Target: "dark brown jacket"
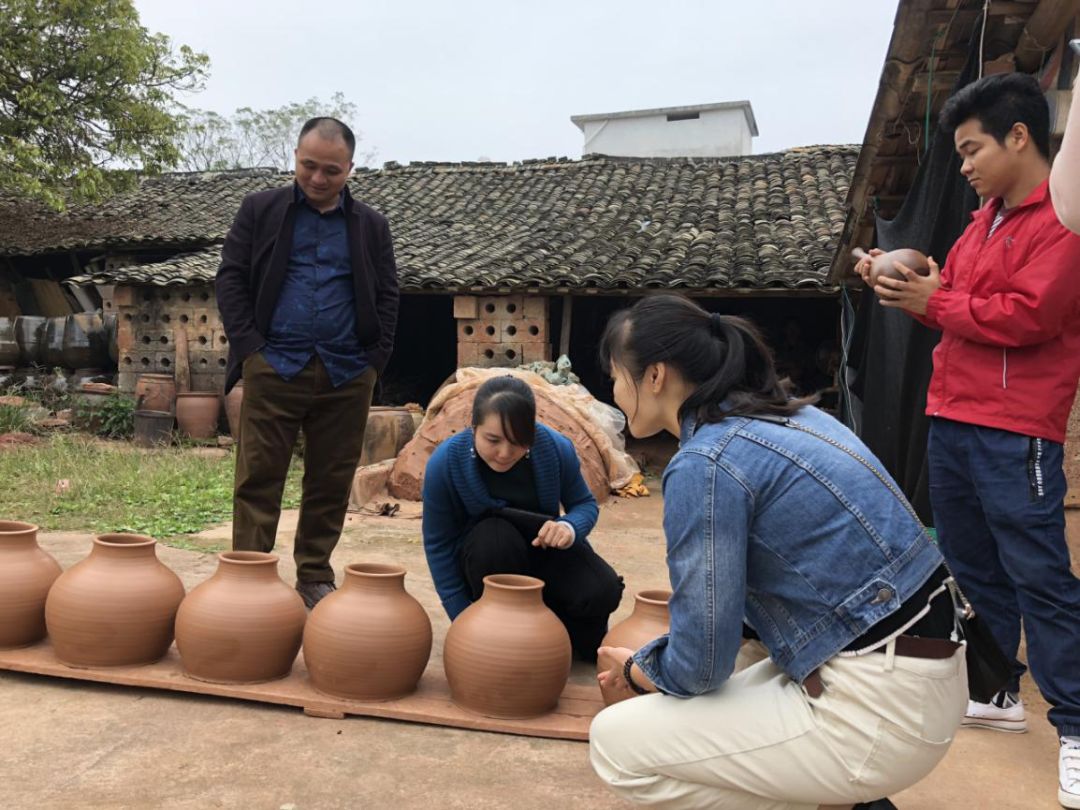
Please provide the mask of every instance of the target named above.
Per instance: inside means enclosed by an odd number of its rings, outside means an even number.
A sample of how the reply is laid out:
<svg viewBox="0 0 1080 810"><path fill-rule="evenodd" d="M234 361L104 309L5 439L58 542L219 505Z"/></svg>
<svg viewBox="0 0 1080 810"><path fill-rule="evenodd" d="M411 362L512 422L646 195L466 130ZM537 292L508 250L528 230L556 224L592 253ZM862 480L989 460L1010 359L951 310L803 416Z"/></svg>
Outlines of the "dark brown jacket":
<svg viewBox="0 0 1080 810"><path fill-rule="evenodd" d="M216 276L216 298L230 348L225 387L227 393L240 378L243 359L263 347L288 266L297 201L294 186L248 194L244 199L223 246L222 261ZM371 364L381 376L392 352L399 306L399 289L391 233L386 218L368 206L352 199L346 186L344 203L347 236L353 273L358 338Z"/></svg>

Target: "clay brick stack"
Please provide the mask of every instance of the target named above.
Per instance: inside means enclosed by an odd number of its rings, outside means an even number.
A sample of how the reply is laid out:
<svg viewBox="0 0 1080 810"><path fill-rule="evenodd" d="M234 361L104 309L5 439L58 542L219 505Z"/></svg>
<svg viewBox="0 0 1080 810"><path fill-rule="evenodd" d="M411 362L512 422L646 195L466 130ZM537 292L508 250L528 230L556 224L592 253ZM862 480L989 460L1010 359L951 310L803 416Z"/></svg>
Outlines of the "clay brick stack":
<svg viewBox="0 0 1080 810"><path fill-rule="evenodd" d="M499 296L455 296L454 301L454 316L457 321L458 367L514 367L551 358L548 324L549 299L543 296L503 295Z"/></svg>
<svg viewBox="0 0 1080 810"><path fill-rule="evenodd" d="M111 307L118 315L117 337L119 378L119 388L126 392L133 392L139 373L176 374L176 327L182 327L187 339L192 391L223 391L229 345L220 320L213 289L210 285L191 285L182 287L117 286L112 296Z"/></svg>

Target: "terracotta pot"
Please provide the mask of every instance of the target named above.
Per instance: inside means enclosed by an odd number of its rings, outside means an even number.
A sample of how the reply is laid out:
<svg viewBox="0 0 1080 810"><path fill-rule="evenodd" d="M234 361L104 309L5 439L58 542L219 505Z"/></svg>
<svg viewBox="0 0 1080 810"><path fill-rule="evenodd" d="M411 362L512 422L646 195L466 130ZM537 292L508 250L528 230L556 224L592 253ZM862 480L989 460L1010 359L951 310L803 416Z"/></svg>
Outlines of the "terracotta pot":
<svg viewBox="0 0 1080 810"><path fill-rule="evenodd" d="M165 374L139 374L134 391L136 398L136 410L142 410L175 413L176 385L174 376Z"/></svg>
<svg viewBox="0 0 1080 810"><path fill-rule="evenodd" d="M46 635L45 604L50 587L61 573L61 568L54 558L40 548L37 543L38 527L31 524L13 521L0 521L0 649L27 646L41 640Z"/></svg>
<svg viewBox="0 0 1080 810"><path fill-rule="evenodd" d="M882 275L902 280L903 274L894 266L897 262L923 276L929 275L929 265L926 255L914 249L897 249L872 258L871 263L869 283L872 287ZM852 251L852 255L857 261L868 255L860 248L856 248Z"/></svg>
<svg viewBox="0 0 1080 810"><path fill-rule="evenodd" d="M172 643L175 615L184 595L184 587L176 575L156 557L156 541L150 537L133 534L103 534L94 539L90 555L63 573L50 590L46 605L46 622L56 655L63 663L76 667L105 667L128 666L152 663L164 656Z"/></svg>
<svg viewBox="0 0 1080 810"><path fill-rule="evenodd" d="M571 664L571 645L565 626L542 602L543 581L527 576L498 574L485 577L482 597L461 613L449 628L444 645L444 666L453 701L464 708L489 716L512 719L537 716L554 709L568 678Z"/></svg>
<svg viewBox="0 0 1080 810"><path fill-rule="evenodd" d="M15 319L0 316L0 367L14 367L19 363L21 354L19 346L16 338Z"/></svg>
<svg viewBox="0 0 1080 810"><path fill-rule="evenodd" d="M214 392L181 392L176 395L176 418L181 434L194 439L208 439L216 436L221 404L219 395Z"/></svg>
<svg viewBox="0 0 1080 810"><path fill-rule="evenodd" d="M239 551L219 554L219 568L212 577L192 590L181 606L176 618L176 640L183 666L189 677L212 682L252 683L278 679L288 675L301 645L306 612L301 596L278 577L278 556L264 553Z"/></svg>
<svg viewBox="0 0 1080 810"><path fill-rule="evenodd" d="M49 369L63 367L65 363L63 344L65 317L49 317L45 321L40 351L41 363Z"/></svg>
<svg viewBox="0 0 1080 810"><path fill-rule="evenodd" d="M620 647L628 648L636 651L649 642L669 632L670 616L668 608L671 592L667 590L646 590L634 594L635 603L631 615L611 628L601 641L601 646ZM601 686L602 695L606 705L611 705L613 697Z"/></svg>
<svg viewBox="0 0 1080 810"><path fill-rule="evenodd" d="M309 617L304 631L303 648L305 661L314 687L327 694L357 700L386 700L404 696L414 691L429 659L432 643L432 623L423 608L404 588L405 568L396 565L354 564L346 567L343 587L319 602Z"/></svg>
<svg viewBox="0 0 1080 810"><path fill-rule="evenodd" d="M39 364L41 360L41 347L46 319L38 316L19 316L15 321L15 338L20 351L20 364L29 366Z"/></svg>
<svg viewBox="0 0 1080 810"><path fill-rule="evenodd" d="M412 413L406 408L375 406L369 409L368 418L365 431L360 466L372 464L388 459L395 458L408 441L413 437L416 428Z"/></svg>
<svg viewBox="0 0 1080 810"><path fill-rule="evenodd" d="M241 421L241 414L244 390L243 385L243 380L239 380L236 384L224 398L224 404L227 420L231 435L235 441L239 442L240 427Z"/></svg>

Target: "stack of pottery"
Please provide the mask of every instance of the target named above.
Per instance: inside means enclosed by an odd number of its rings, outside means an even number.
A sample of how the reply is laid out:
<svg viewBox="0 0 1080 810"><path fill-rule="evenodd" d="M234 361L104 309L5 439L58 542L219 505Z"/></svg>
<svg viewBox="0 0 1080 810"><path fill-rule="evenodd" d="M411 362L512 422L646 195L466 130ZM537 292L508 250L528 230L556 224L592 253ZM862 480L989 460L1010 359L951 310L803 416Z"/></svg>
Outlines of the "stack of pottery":
<svg viewBox="0 0 1080 810"><path fill-rule="evenodd" d="M142 665L157 661L166 654L172 642L175 617L184 595L184 588L178 577L157 559L155 539L146 536L131 534L103 534L94 539L90 555L63 573L55 582L46 601L46 622L56 655L63 663L76 667L109 667Z"/></svg>
<svg viewBox="0 0 1080 810"><path fill-rule="evenodd" d="M636 651L649 642L664 635L669 632L670 617L668 603L671 597L671 592L667 590L644 590L636 594L633 612L629 617L611 628L601 641L601 646L629 648ZM606 705L611 705L615 696L601 686L602 695Z"/></svg>
<svg viewBox="0 0 1080 810"><path fill-rule="evenodd" d="M483 596L460 614L448 630L444 647L444 666L453 701L464 708L488 716L512 719L538 716L554 709L567 682L571 665L571 645L565 626L542 602L543 581L531 577L501 574L485 576Z"/></svg>
<svg viewBox="0 0 1080 810"><path fill-rule="evenodd" d="M20 349L16 338L15 319L0 316L0 367L15 367L20 362Z"/></svg>
<svg viewBox="0 0 1080 810"><path fill-rule="evenodd" d="M46 598L50 588L61 573L60 565L37 545L37 527L31 524L13 521L0 521L0 648L22 647L39 642L46 634L45 611Z"/></svg>
<svg viewBox="0 0 1080 810"><path fill-rule="evenodd" d="M176 418L181 434L194 439L209 439L217 435L217 428L220 415L220 396L215 392L181 392L176 395Z"/></svg>
<svg viewBox="0 0 1080 810"><path fill-rule="evenodd" d="M302 598L280 578L277 571L278 557L268 553L245 551L219 553L219 567L212 577L192 590L179 609L176 619L176 641L184 671L194 679L225 683L250 683L274 680L288 676L301 645L306 614Z"/></svg>
<svg viewBox="0 0 1080 810"><path fill-rule="evenodd" d="M319 602L308 619L303 638L304 657L313 686L323 693L354 700L386 700L404 696L414 691L429 659L432 643L431 622L423 608L404 588L405 568L396 565L354 564L347 566L343 587Z"/></svg>

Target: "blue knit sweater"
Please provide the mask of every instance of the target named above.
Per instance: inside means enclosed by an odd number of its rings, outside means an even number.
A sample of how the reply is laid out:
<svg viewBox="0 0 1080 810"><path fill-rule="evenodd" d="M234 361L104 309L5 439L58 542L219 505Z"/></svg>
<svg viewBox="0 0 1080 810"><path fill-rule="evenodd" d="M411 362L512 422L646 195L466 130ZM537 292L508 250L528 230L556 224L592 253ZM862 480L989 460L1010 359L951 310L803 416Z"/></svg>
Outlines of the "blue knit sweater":
<svg viewBox="0 0 1080 810"><path fill-rule="evenodd" d="M492 498L481 477L476 459L473 455L474 437L471 429L457 434L441 444L430 458L426 468L423 487L423 540L429 568L437 591L451 620L472 603L471 596L458 564L458 554L464 532L470 521L493 508L508 505L503 501ZM538 422L535 441L530 452L539 503L545 513L557 515L561 504L566 512L560 519L572 525L576 533L575 543L584 541L598 519L598 505L583 479L577 455L571 440Z"/></svg>

